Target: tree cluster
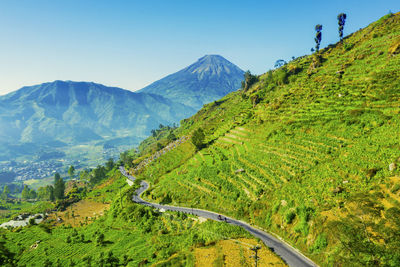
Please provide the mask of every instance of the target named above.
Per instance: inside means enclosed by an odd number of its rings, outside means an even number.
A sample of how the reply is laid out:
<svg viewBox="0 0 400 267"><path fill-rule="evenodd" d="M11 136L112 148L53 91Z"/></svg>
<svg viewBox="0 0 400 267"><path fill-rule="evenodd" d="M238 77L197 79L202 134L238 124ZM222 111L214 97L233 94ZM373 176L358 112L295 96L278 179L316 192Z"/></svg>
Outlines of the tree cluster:
<svg viewBox="0 0 400 267"><path fill-rule="evenodd" d="M8 195L10 194L10 190L8 186L9 185L5 185L3 189L3 192L1 194L1 199L6 200L8 199Z"/></svg>
<svg viewBox="0 0 400 267"><path fill-rule="evenodd" d="M195 130L192 136L191 141L198 151L204 147L204 142L205 136L204 132L202 128L199 128Z"/></svg>
<svg viewBox="0 0 400 267"><path fill-rule="evenodd" d="M344 26L346 21L347 15L344 13L340 13L337 17L339 28L338 26L338 30L340 39L341 42L343 39L343 34ZM315 43L316 43L315 50L316 51L318 52L320 47L322 36L322 26L321 24L317 24L315 27L316 35L314 39ZM312 47L311 52L314 52L314 50Z"/></svg>
<svg viewBox="0 0 400 267"><path fill-rule="evenodd" d="M285 60L281 59L280 59L276 61L274 65L275 68L279 68L287 64L287 62Z"/></svg>
<svg viewBox="0 0 400 267"><path fill-rule="evenodd" d="M250 71L249 70L245 72L244 77L244 81L242 81L241 85L241 89L245 91L247 91L254 83L258 81L258 77L256 75L252 75Z"/></svg>
<svg viewBox="0 0 400 267"><path fill-rule="evenodd" d="M37 194L35 190L33 189L28 189L30 188L26 185L24 185L24 187L22 191L22 199L26 200L31 199L35 199L37 198Z"/></svg>
<svg viewBox="0 0 400 267"><path fill-rule="evenodd" d="M38 198L41 200L47 200L54 201L55 199L54 191L54 187L51 185L49 185L45 187L40 187L37 192Z"/></svg>
<svg viewBox="0 0 400 267"><path fill-rule="evenodd" d="M107 170L104 166L98 165L96 168L91 171L90 176L90 182L93 186L94 185L102 181L106 176Z"/></svg>

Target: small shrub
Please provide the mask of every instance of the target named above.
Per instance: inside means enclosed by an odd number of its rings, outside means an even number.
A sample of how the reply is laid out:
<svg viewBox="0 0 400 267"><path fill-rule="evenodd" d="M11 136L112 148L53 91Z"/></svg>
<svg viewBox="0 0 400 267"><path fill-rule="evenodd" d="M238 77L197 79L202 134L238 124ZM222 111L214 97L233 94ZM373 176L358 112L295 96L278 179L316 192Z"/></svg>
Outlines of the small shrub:
<svg viewBox="0 0 400 267"><path fill-rule="evenodd" d="M367 178L372 178L376 175L379 170L378 168L370 168L372 169L368 169L367 174Z"/></svg>
<svg viewBox="0 0 400 267"><path fill-rule="evenodd" d="M285 219L287 224L291 224L294 219L296 216L295 212L294 211L290 211L286 214Z"/></svg>
<svg viewBox="0 0 400 267"><path fill-rule="evenodd" d="M294 230L295 232L300 233L304 236L307 236L309 233L309 227L308 223L304 220L302 220L295 226Z"/></svg>
<svg viewBox="0 0 400 267"><path fill-rule="evenodd" d="M270 227L272 223L272 213L270 212L268 212L266 216L265 221L266 226Z"/></svg>
<svg viewBox="0 0 400 267"><path fill-rule="evenodd" d="M278 211L280 207L280 204L278 203L276 203L273 208L272 210L273 214L276 214Z"/></svg>
<svg viewBox="0 0 400 267"><path fill-rule="evenodd" d="M35 224L35 219L34 218L30 218L29 221L29 225L35 225L36 223Z"/></svg>
<svg viewBox="0 0 400 267"><path fill-rule="evenodd" d="M354 46L354 44L350 43L344 43L343 47L344 49L344 50L348 51L352 49Z"/></svg>
<svg viewBox="0 0 400 267"><path fill-rule="evenodd" d="M105 237L103 233L101 233L97 236L96 241L96 246L102 246L104 243L104 239Z"/></svg>
<svg viewBox="0 0 400 267"><path fill-rule="evenodd" d="M328 244L327 239L325 235L326 234L319 234L316 239L314 243L310 248L310 251L318 253L319 252L325 248L326 248Z"/></svg>

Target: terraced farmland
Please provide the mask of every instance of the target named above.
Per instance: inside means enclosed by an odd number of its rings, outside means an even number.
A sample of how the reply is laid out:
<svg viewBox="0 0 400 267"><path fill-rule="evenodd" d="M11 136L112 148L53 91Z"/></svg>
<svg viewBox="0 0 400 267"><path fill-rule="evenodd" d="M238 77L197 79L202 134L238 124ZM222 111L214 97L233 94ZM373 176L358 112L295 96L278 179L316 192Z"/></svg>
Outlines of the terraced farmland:
<svg viewBox="0 0 400 267"><path fill-rule="evenodd" d="M398 198L400 179L400 61L399 54L390 52L390 47L398 46L400 31L400 14L389 15L346 38L344 42L332 45L317 54L296 59L279 69L260 75L257 82L247 91L237 91L220 100L207 105L193 117L182 121L181 127L176 130L176 136L189 135L197 128L202 128L206 135L204 148L199 151L192 147L186 151L179 164L167 164L168 157L177 158L179 151L170 151L157 163L151 165L139 176L152 184L146 196L153 201L165 201L181 206L191 206L208 209L242 219L279 234L317 262L328 265L367 265L377 261L381 266L390 258L395 263L400 252L386 233L395 231L387 225L398 225L393 214L400 214L400 206ZM383 252L372 260L370 247ZM365 222L374 234L360 230ZM350 245L355 247L356 251L348 250ZM359 217L352 215L360 213Z"/></svg>

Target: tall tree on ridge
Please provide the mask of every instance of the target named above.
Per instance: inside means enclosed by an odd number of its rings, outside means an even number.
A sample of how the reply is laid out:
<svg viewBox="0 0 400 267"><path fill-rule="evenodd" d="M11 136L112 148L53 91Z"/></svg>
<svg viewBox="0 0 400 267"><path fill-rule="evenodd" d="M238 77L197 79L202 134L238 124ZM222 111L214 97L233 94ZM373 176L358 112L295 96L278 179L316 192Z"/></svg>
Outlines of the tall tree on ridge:
<svg viewBox="0 0 400 267"><path fill-rule="evenodd" d="M321 24L317 24L315 27L316 32L316 36L314 40L315 40L316 44L316 53L317 51L318 53L319 49L321 43L322 35L321 30L322 32L322 26Z"/></svg>
<svg viewBox="0 0 400 267"><path fill-rule="evenodd" d="M341 13L337 16L339 28L338 28L340 40L341 42L343 38L343 31L345 23L347 16L345 13Z"/></svg>

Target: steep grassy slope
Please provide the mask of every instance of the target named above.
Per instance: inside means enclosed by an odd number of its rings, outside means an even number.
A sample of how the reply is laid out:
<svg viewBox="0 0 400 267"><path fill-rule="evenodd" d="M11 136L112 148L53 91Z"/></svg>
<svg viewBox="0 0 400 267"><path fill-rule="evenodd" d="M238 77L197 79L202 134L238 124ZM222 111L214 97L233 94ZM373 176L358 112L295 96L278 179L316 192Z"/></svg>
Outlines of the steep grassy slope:
<svg viewBox="0 0 400 267"><path fill-rule="evenodd" d="M397 233L400 229L400 171L400 50L400 14L387 16L344 39L343 43L332 45L316 54L296 59L279 69L268 72L258 77L258 81L247 91L237 91L220 100L207 105L194 116L183 121L181 127L174 132L178 136L189 135L201 127L206 134L205 147L198 152L190 142L162 156L137 173L139 177L151 181L152 186L145 196L153 201L205 208L243 219L280 235L317 262L326 265L388 265L395 266L400 264L400 240Z"/></svg>

